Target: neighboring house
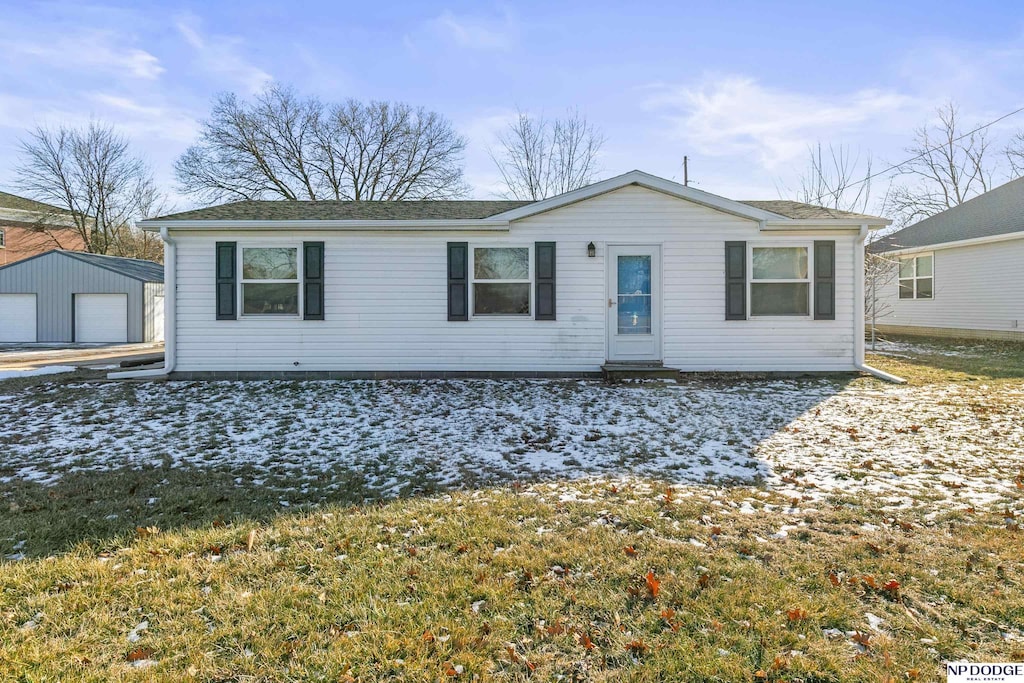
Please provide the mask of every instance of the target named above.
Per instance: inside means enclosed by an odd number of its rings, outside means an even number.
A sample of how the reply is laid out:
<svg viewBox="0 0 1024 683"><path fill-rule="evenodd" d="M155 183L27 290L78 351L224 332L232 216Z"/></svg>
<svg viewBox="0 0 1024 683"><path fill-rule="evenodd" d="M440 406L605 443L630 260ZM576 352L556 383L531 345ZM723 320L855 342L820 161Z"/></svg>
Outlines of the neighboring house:
<svg viewBox="0 0 1024 683"><path fill-rule="evenodd" d="M69 212L60 208L0 191L0 267L53 249L84 250L85 246L81 236L75 228Z"/></svg>
<svg viewBox="0 0 1024 683"><path fill-rule="evenodd" d="M0 342L145 342L163 340L163 323L164 269L160 263L80 252L53 250L0 268Z"/></svg>
<svg viewBox="0 0 1024 683"><path fill-rule="evenodd" d="M872 251L893 261L892 277L883 279L878 297L880 316L878 327L880 332L942 336L1024 340L1024 215L1024 177L1010 182L952 208L885 237L871 246Z"/></svg>
<svg viewBox="0 0 1024 683"><path fill-rule="evenodd" d="M863 244L868 231L889 224L888 220L784 201L738 202L636 171L538 202L472 201L347 202L243 201L142 221L143 230L160 231L164 239L167 292L167 371L183 377L256 376L281 372L331 373L335 376L419 376L467 373L596 374L607 364L633 363L692 371L852 371L863 366Z"/></svg>

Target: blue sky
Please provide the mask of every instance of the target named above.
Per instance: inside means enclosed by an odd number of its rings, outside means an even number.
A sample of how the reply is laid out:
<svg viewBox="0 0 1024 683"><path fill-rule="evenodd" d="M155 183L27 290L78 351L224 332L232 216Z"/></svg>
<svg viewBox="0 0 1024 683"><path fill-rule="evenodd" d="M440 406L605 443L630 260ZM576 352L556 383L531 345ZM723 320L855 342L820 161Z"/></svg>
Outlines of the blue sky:
<svg viewBox="0 0 1024 683"><path fill-rule="evenodd" d="M552 115L577 106L607 137L600 164L605 177L636 168L680 180L682 155L690 156L691 177L699 188L736 198L775 198L798 185L808 146L818 140L846 145L874 159L876 169L902 159L914 128L932 118L936 107L953 97L966 123L981 123L1024 105L1024 8L1018 0L998 2L755 2L387 2L299 1L89 3L0 1L0 187L11 189L18 141L33 124L83 123L94 117L117 124L152 165L160 183L173 190L172 162L194 138L215 94L226 90L248 95L275 79L327 100L347 98L401 100L445 113L469 140L465 171L477 197L493 198L500 185L486 150L517 109ZM992 129L997 141L1024 127L1024 113Z"/></svg>

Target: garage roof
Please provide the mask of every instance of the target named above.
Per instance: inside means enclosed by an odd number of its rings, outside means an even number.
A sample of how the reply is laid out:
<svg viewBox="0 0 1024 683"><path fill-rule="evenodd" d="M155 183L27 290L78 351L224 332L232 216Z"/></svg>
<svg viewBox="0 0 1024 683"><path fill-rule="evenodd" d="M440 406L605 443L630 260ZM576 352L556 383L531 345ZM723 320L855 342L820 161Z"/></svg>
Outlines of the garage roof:
<svg viewBox="0 0 1024 683"><path fill-rule="evenodd" d="M157 282L162 283L164 279L164 265L152 261L64 250L51 250L1 267L0 270L15 268L24 263L52 254L57 254L69 257L97 267L112 271L127 277L145 282Z"/></svg>

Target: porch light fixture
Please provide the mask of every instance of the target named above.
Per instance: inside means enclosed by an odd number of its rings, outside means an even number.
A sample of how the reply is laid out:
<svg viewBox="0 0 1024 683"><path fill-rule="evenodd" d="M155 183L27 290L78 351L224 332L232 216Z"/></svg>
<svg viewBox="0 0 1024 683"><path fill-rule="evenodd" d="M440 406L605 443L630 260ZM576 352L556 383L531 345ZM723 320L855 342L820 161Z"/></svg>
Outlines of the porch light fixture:
<svg viewBox="0 0 1024 683"><path fill-rule="evenodd" d="M596 257L596 248L595 244L591 241L587 246L587 251L588 257Z"/></svg>

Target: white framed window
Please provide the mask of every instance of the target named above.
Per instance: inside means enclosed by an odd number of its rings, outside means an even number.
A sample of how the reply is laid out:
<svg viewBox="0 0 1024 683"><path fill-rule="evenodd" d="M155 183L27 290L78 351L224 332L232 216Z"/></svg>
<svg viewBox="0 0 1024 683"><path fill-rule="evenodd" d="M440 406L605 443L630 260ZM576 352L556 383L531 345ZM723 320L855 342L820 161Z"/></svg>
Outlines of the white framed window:
<svg viewBox="0 0 1024 683"><path fill-rule="evenodd" d="M247 246L242 243L239 247L240 299L240 311L242 316L299 316L301 309L300 303L301 289L301 251L298 245L259 245Z"/></svg>
<svg viewBox="0 0 1024 683"><path fill-rule="evenodd" d="M533 273L532 247L513 245L472 245L470 250L471 258L471 308L473 316L530 316L532 311Z"/></svg>
<svg viewBox="0 0 1024 683"><path fill-rule="evenodd" d="M762 245L752 244L748 255L749 309L750 316L811 316L811 245Z"/></svg>
<svg viewBox="0 0 1024 683"><path fill-rule="evenodd" d="M899 268L898 287L900 299L932 299L934 295L934 257L933 253L929 253L899 258Z"/></svg>
<svg viewBox="0 0 1024 683"><path fill-rule="evenodd" d="M6 248L6 233L4 228L0 228L0 248Z"/></svg>

